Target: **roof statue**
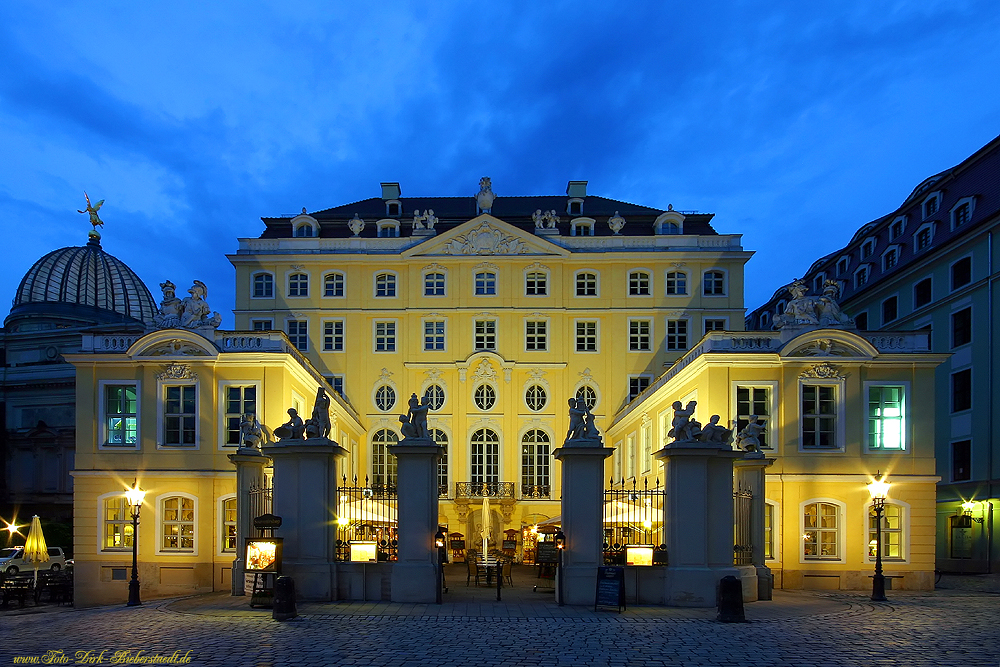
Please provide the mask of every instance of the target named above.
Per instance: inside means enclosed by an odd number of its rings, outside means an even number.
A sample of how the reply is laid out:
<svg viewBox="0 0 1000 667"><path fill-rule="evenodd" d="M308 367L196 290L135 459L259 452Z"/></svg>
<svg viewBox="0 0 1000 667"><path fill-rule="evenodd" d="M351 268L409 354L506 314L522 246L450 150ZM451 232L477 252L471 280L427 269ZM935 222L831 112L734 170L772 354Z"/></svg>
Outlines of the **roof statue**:
<svg viewBox="0 0 1000 667"><path fill-rule="evenodd" d="M609 227L615 235L619 235L626 223L625 219L621 216L616 209L615 215L608 220Z"/></svg>
<svg viewBox="0 0 1000 667"><path fill-rule="evenodd" d="M103 227L104 223L99 217L98 212L102 206L105 200L99 200L96 204L92 204L85 190L85 197L87 204L85 210L78 210L79 213L84 214L84 213L89 214L90 219L90 223L93 227L89 235L92 238L100 239L100 233L95 229L99 226Z"/></svg>
<svg viewBox="0 0 1000 667"><path fill-rule="evenodd" d="M360 219L357 213L355 213L353 218L347 223L354 236L358 236L364 228L365 224L364 220Z"/></svg>
<svg viewBox="0 0 1000 667"><path fill-rule="evenodd" d="M808 289L802 279L796 279L786 288L792 298L785 307L784 313L776 315L773 320L774 328L779 330L789 326L800 327L823 327L842 328L854 326L854 321L843 313L837 302L840 294L840 288L838 282L834 280L825 281L822 296L807 296Z"/></svg>
<svg viewBox="0 0 1000 667"><path fill-rule="evenodd" d="M218 312L212 312L205 298L207 294L207 286L201 281L195 280L193 285L188 291L190 296L182 300L176 297L175 285L168 280L160 284L163 295L163 299L157 313L154 317L154 323L159 329L172 328L196 329L207 328L217 329L222 319Z"/></svg>
<svg viewBox="0 0 1000 667"><path fill-rule="evenodd" d="M476 201L480 212L487 213L491 212L492 204L496 197L491 188L491 179L487 177L480 178L480 190L476 196Z"/></svg>

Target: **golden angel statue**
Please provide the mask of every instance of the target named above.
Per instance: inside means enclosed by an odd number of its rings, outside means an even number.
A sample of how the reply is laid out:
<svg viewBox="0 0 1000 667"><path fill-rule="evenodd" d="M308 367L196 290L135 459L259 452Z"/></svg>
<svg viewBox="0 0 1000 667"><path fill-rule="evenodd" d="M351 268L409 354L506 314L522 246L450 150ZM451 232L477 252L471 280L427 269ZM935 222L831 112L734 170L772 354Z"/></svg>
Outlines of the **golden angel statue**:
<svg viewBox="0 0 1000 667"><path fill-rule="evenodd" d="M105 200L99 200L96 204L92 204L86 192L85 191L85 196L87 203L86 210L78 210L80 214L87 213L90 217L90 222L96 231L97 226L104 226L103 222L99 217L98 212Z"/></svg>

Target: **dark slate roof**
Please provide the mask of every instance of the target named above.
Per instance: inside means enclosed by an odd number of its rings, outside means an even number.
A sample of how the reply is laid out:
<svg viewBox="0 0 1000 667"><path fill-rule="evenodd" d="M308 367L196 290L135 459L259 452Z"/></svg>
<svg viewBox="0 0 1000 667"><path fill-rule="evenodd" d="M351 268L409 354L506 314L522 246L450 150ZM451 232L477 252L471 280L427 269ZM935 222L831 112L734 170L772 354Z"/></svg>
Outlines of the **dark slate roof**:
<svg viewBox="0 0 1000 667"><path fill-rule="evenodd" d="M606 221L618 212L627 222L621 234L627 236L648 236L652 234L652 224L657 217L666 211L597 196L584 197L582 215L571 215L566 212L568 197L564 196L497 196L489 214L522 229L535 230L532 214L536 211L555 210L560 219L558 226L562 234L569 235L571 220L578 217L589 217L596 220L595 236L612 236ZM398 218L406 230L416 211L433 210L438 220L435 229L440 233L464 223L478 215L475 196L463 197L399 197L402 210ZM320 237L338 237L353 236L346 224L357 215L367 223L361 237L375 237L378 231L372 223L387 217L385 200L375 197L308 214L320 223ZM715 214L684 211L677 211L685 216L684 233L696 235L718 235L710 223ZM266 227L260 238L292 237L291 221L294 216L262 217Z"/></svg>

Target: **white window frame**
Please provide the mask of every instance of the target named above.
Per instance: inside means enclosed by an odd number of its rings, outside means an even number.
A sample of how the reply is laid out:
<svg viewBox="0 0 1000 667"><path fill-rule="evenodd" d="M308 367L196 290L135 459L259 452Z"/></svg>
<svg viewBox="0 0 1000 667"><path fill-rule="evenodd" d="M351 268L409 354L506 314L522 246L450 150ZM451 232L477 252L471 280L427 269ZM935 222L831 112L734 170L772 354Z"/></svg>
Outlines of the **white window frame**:
<svg viewBox="0 0 1000 667"><path fill-rule="evenodd" d="M862 428L865 452L871 454L889 454L910 451L912 442L912 416L910 412L911 394L909 381L864 381L862 401L864 418ZM902 428L902 447L898 449L871 447L869 431L869 416L868 412L870 387L902 387Z"/></svg>
<svg viewBox="0 0 1000 667"><path fill-rule="evenodd" d="M691 318L666 318L665 324L664 343L664 349L668 352L677 352L689 350L692 342L692 335ZM679 336L680 334L669 334L671 322L685 322L685 343L683 347L671 347L668 342L670 335Z"/></svg>
<svg viewBox="0 0 1000 667"><path fill-rule="evenodd" d="M852 283L854 288L857 289L869 283L871 279L871 263L863 263L854 270ZM858 275L864 271L865 280L859 284Z"/></svg>
<svg viewBox="0 0 1000 667"><path fill-rule="evenodd" d="M703 334L707 334L710 330L707 327L707 322L712 321L719 321L723 323L723 329L712 329L711 331L725 331L729 330L729 316L714 316L712 317L703 317L702 320L703 327L702 328Z"/></svg>
<svg viewBox="0 0 1000 667"><path fill-rule="evenodd" d="M447 273L444 269L436 268L423 271L421 276L422 292L422 297L435 299L447 297L448 293L448 278ZM433 286L429 286L428 281L431 276L440 276L442 285L438 286L436 278ZM434 290L441 289L441 294L428 294L428 287Z"/></svg>
<svg viewBox="0 0 1000 667"><path fill-rule="evenodd" d="M628 345L627 350L630 353L649 353L654 351L655 329L654 319L641 317L628 317L627 322L628 327L627 334ZM641 340L643 334L639 333L633 334L633 325L645 323L649 326L645 336L646 347L633 347L633 336L637 336Z"/></svg>
<svg viewBox="0 0 1000 667"><path fill-rule="evenodd" d="M441 405L435 408L433 404L429 399L431 406L430 410L435 413L439 413L447 405L449 393L443 382L436 380L427 383L423 388L420 394L421 398L425 396L431 387L438 387L441 391ZM438 427L444 429L439 424Z"/></svg>
<svg viewBox="0 0 1000 667"><path fill-rule="evenodd" d="M867 260L872 257L873 257L877 246L877 237L874 236L864 239L860 245L860 249L859 251L861 260Z"/></svg>
<svg viewBox="0 0 1000 667"><path fill-rule="evenodd" d="M387 426L381 426L375 428L368 440L369 444L368 468L371 478L373 484L379 483L376 479L375 470L376 442L374 437L383 431L395 436L395 440L387 436L384 441L380 440L379 444L385 448L383 465L385 470L384 477L380 483L385 484L398 484L398 462L393 454L389 450L390 445L396 444L401 440L400 435L395 429ZM391 469L394 473L389 475Z"/></svg>
<svg viewBox="0 0 1000 667"><path fill-rule="evenodd" d="M473 336L472 346L474 351L487 351L498 352L499 346L499 329L498 318L492 317L474 318L472 330ZM485 341L492 336L493 347L481 346L477 345L477 340L481 335ZM479 332L480 325L487 325L492 323L492 334L487 332L488 327L484 326L483 333Z"/></svg>
<svg viewBox="0 0 1000 667"><path fill-rule="evenodd" d="M913 238L913 252L915 254L927 251L932 247L936 230L936 225L935 221L929 221L922 224L914 231ZM922 232L928 231L928 242L926 248L919 248L919 238Z"/></svg>
<svg viewBox="0 0 1000 667"><path fill-rule="evenodd" d="M374 354L397 354L399 350L399 332L398 319L394 318L389 318L385 319L377 319L372 321L372 349ZM391 335L392 345L392 349L378 350L378 324L392 324L392 334L387 332L384 334L387 340Z"/></svg>
<svg viewBox="0 0 1000 667"><path fill-rule="evenodd" d="M482 268L473 270L473 296L478 297L490 297L499 295L499 288L498 290L499 278L498 271L486 268ZM483 286L483 293L478 292L479 288L480 276L482 276Z"/></svg>
<svg viewBox="0 0 1000 667"><path fill-rule="evenodd" d="M321 320L321 352L325 353L342 354L346 352L346 322L345 318L325 318ZM332 338L332 343L333 347L327 349L327 325L333 325L333 331L329 334ZM341 333L339 334L340 342L340 349L336 348L337 339L336 326L338 322L341 326Z"/></svg>
<svg viewBox="0 0 1000 667"><path fill-rule="evenodd" d="M99 416L98 437L98 450L136 451L141 450L142 437L141 422L141 382L137 380L99 380L98 385L98 412ZM107 424L107 410L106 389L110 386L134 386L136 396L136 411L135 415L136 425L136 442L133 446L128 444L114 445L108 443L109 432Z"/></svg>
<svg viewBox="0 0 1000 667"><path fill-rule="evenodd" d="M251 274L251 280L250 299L274 299L276 281L274 273L269 271L256 271ZM256 289L256 280L258 276L270 276L270 295L259 296L255 295Z"/></svg>
<svg viewBox="0 0 1000 667"><path fill-rule="evenodd" d="M782 561L781 542L781 518L780 505L775 501L769 499L765 499L765 512L767 507L771 507L771 532L772 552L769 558L765 556L765 561L779 563ZM766 532L765 534L765 544L766 542Z"/></svg>
<svg viewBox="0 0 1000 667"><path fill-rule="evenodd" d="M832 498L821 497L808 499L799 503L798 510L799 535L802 536L799 541L799 564L807 564L820 562L829 563L846 563L847 559L845 539L846 503ZM807 558L805 554L805 538L806 532L804 512L804 508L808 505L819 503L831 504L838 508L836 532L837 536L837 547L838 555L834 557L815 556ZM867 536L867 529L863 534Z"/></svg>
<svg viewBox="0 0 1000 667"><path fill-rule="evenodd" d="M387 413L391 412L398 407L403 399L394 383L390 382L381 382L372 387L371 399L371 403L377 413ZM392 392L392 402L386 407L380 407L378 395L384 388Z"/></svg>
<svg viewBox="0 0 1000 667"><path fill-rule="evenodd" d="M421 319L420 331L421 341L421 350L424 352L440 352L447 351L448 343L448 331L447 318L437 317L425 317ZM439 335L436 331L432 334L435 339L440 335L442 339L442 348L427 348L427 325L432 323L436 324L439 323L442 325L442 331Z"/></svg>
<svg viewBox="0 0 1000 667"><path fill-rule="evenodd" d="M200 450L200 437L202 390L200 381L194 378L175 380L164 380L158 381L157 390L157 433L156 438L158 450L168 450L195 451ZM166 388L174 386L191 386L195 386L195 441L193 445L175 444L165 444L165 418Z"/></svg>
<svg viewBox="0 0 1000 667"><path fill-rule="evenodd" d="M484 380L473 384L470 396L472 405L477 412L484 413L490 413L495 411L500 407L501 401L501 396L498 386L493 382L488 380ZM480 388L488 388L492 390L493 396L493 404L487 408L481 407L478 403L476 396Z"/></svg>
<svg viewBox="0 0 1000 667"><path fill-rule="evenodd" d="M574 272L574 290L573 294L575 298L599 298L601 295L601 279L600 272L594 269L581 269ZM580 279L584 274L593 276L594 280L594 294L580 294ZM589 289L589 286L585 286L585 289Z"/></svg>
<svg viewBox="0 0 1000 667"><path fill-rule="evenodd" d="M921 213L924 220L932 216L940 215L941 211L941 204L942 194L939 190L928 195L921 203ZM933 212L928 212L928 205L930 201L935 201L935 208Z"/></svg>
<svg viewBox="0 0 1000 667"><path fill-rule="evenodd" d="M826 279L826 272L820 272L813 277L812 286L813 291L818 294L822 293L823 286Z"/></svg>
<svg viewBox="0 0 1000 667"><path fill-rule="evenodd" d="M701 296L709 298L726 297L729 295L728 284L728 272L725 268L712 267L702 271L702 291ZM708 286L707 277L709 273L714 274L721 274L722 284L722 293L705 293ZM713 276L713 282L716 280Z"/></svg>
<svg viewBox="0 0 1000 667"><path fill-rule="evenodd" d="M122 521L116 521L111 523L121 523L123 540L124 543L125 527L132 528L130 508L124 497L124 491L114 491L97 496L97 554L123 554L132 552L132 546L106 547L104 542L105 538L106 514L105 504L108 499L114 498L123 501L124 515ZM144 501L143 508L148 510L148 502ZM142 521L136 529L141 530Z"/></svg>
<svg viewBox="0 0 1000 667"><path fill-rule="evenodd" d="M293 227L292 234L292 238L314 238L318 237L318 231L317 226L312 223L307 221L304 221L297 224ZM309 233L299 233L307 229Z"/></svg>
<svg viewBox="0 0 1000 667"><path fill-rule="evenodd" d="M291 299L306 299L310 298L311 286L311 277L308 271L301 269L293 269L286 272L284 276L286 288L286 298ZM305 275L305 295L300 293L295 295L291 294L292 285L291 280L292 276L297 276L300 275ZM297 281L298 289L301 293L301 281Z"/></svg>
<svg viewBox="0 0 1000 667"><path fill-rule="evenodd" d="M778 401L779 381L751 381L731 380L730 400L731 412L735 425L740 419L738 392L739 388L758 389L766 389L769 393L768 407L769 413L766 417L765 435L767 446L763 449L768 452L778 452L778 427L781 423L780 406ZM738 434L738 428L734 427L733 435Z"/></svg>
<svg viewBox="0 0 1000 667"><path fill-rule="evenodd" d="M399 282L397 272L389 270L382 270L373 274L373 298L378 299L396 299L399 295ZM379 287L379 277L386 276L386 291L388 291L388 287L391 283L392 291L392 295L378 295Z"/></svg>
<svg viewBox="0 0 1000 667"><path fill-rule="evenodd" d="M842 276L847 273L850 269L851 259L852 259L850 255L843 255L838 258L836 265L836 273L838 277Z"/></svg>
<svg viewBox="0 0 1000 667"><path fill-rule="evenodd" d="M596 221L594 219L585 217L571 219L570 230L570 236L595 236ZM582 201L580 204L580 211L582 214Z"/></svg>
<svg viewBox="0 0 1000 667"><path fill-rule="evenodd" d="M651 386L654 378L652 374L645 373L628 374L628 383L627 390L630 402L640 395ZM631 381L634 379L639 379L644 377L647 381L646 387L643 390L639 392L633 397L631 390Z"/></svg>
<svg viewBox="0 0 1000 667"><path fill-rule="evenodd" d="M573 351L577 354L600 354L601 348L601 320L590 318L573 319ZM578 327L581 324L594 324L594 340L595 350L579 350L579 339L580 335ZM589 337L590 334L584 334Z"/></svg>
<svg viewBox="0 0 1000 667"><path fill-rule="evenodd" d="M900 301L898 295L894 293L881 300L880 305L879 312L881 325L884 326L900 319ZM885 320L885 313L884 308L886 303L895 298L896 313L895 317L889 320Z"/></svg>
<svg viewBox="0 0 1000 667"><path fill-rule="evenodd" d="M524 332L523 345L525 353L544 352L549 352L550 322L551 318L547 317L528 317L523 320L524 324ZM541 348L528 349L528 325L538 323L543 325L545 330L543 335L544 337L544 346ZM536 337L540 334L534 333Z"/></svg>
<svg viewBox="0 0 1000 667"><path fill-rule="evenodd" d="M552 454L554 438L548 430L537 425L529 425L519 435L519 447L520 459L518 469L520 474L517 497L527 499L522 492L524 486L548 486L550 491L548 498L554 497L553 491L554 487L554 467ZM529 457L532 471L530 484L525 482L527 476L524 462L525 455ZM538 433L544 436L546 440L526 440L529 433ZM548 452L544 456L538 452L539 445L544 445ZM532 451L530 455L524 454L524 448L530 444ZM544 483L539 480L544 478Z"/></svg>
<svg viewBox="0 0 1000 667"><path fill-rule="evenodd" d="M901 260L902 247L897 244L891 244L885 249L881 255L881 267L883 272L889 271L899 265ZM887 258L890 253L894 253L894 259L892 265L887 265Z"/></svg>
<svg viewBox="0 0 1000 667"><path fill-rule="evenodd" d="M534 267L524 270L523 274L524 282L524 293L527 298L538 298L550 296L551 280L551 270ZM530 275L541 274L544 279L544 291L540 294L528 294L528 281ZM537 278L535 289L537 290Z"/></svg>
<svg viewBox="0 0 1000 667"><path fill-rule="evenodd" d="M653 436L652 431L652 422L649 419L640 426L640 441L641 445L640 464L640 468L644 474L650 473L652 468L652 440Z"/></svg>
<svg viewBox="0 0 1000 667"><path fill-rule="evenodd" d="M907 224L907 215L900 215L892 220L887 227L887 233L890 241L894 241L902 237L905 232ZM899 233L894 233L894 228L898 222L900 225Z"/></svg>
<svg viewBox="0 0 1000 667"><path fill-rule="evenodd" d="M285 319L284 328L284 332L294 348L301 352L308 352L310 348L309 339L309 320L305 318L290 317ZM305 324L305 348L299 348L295 341L300 334L295 334L296 339L293 339L293 337L289 330L289 324L292 322L301 323Z"/></svg>
<svg viewBox="0 0 1000 667"><path fill-rule="evenodd" d="M341 271L329 271L323 275L323 281L322 298L331 299L342 299L346 298L346 274ZM339 296L335 295L327 295L327 281L332 278L334 287L337 285L337 278L340 278L340 287L342 292Z"/></svg>
<svg viewBox="0 0 1000 667"><path fill-rule="evenodd" d="M468 458L467 469L470 480L476 481L473 470L474 460L474 444L472 439L478 432L483 430L492 432L496 437L497 452L496 459L496 481L504 480L504 457L505 451L503 434L500 428L495 425L491 424L484 425L480 424L470 429L466 439L468 450ZM481 481L486 481L490 479L492 475L486 474L490 471L486 459L487 455L484 450L483 475Z"/></svg>
<svg viewBox="0 0 1000 667"><path fill-rule="evenodd" d="M522 396L525 407L532 413L539 413L544 412L546 407L549 405L551 398L549 391L545 384L540 381L532 380L527 383L524 389ZM531 407L528 398L528 393L536 387L542 391L544 398L540 407L536 408Z"/></svg>
<svg viewBox="0 0 1000 667"><path fill-rule="evenodd" d="M155 555L160 556L187 558L199 556L200 537L199 522L199 500L197 496L186 492L176 491L169 491L155 497L156 536ZM186 498L193 501L193 517L192 549L167 549L163 547L164 533L164 517L163 502L167 499L175 497Z"/></svg>
<svg viewBox="0 0 1000 667"><path fill-rule="evenodd" d="M970 223L975 210L976 198L975 196L970 196L959 199L949 211L950 225L951 230L956 229L959 225L956 224L956 211L967 203L969 207L968 220Z"/></svg>
<svg viewBox="0 0 1000 667"><path fill-rule="evenodd" d="M215 552L217 557L227 556L240 552L240 546L237 541L233 550L225 549L226 528L228 524L226 520L225 507L225 503L230 500L236 501L237 497L235 493L230 493L218 497L216 505L216 535L217 543ZM236 528L239 522L237 517L233 524Z"/></svg>
<svg viewBox="0 0 1000 667"><path fill-rule="evenodd" d="M377 238L400 238L400 225L399 220L386 219L384 218L379 220L376 224L377 229L376 234ZM383 234L383 230L392 229L392 234Z"/></svg>
<svg viewBox="0 0 1000 667"><path fill-rule="evenodd" d="M900 548L901 554L899 558L886 556L884 552L884 543L882 560L884 563L903 564L910 562L910 538L911 532L910 527L911 507L909 503L894 498L890 498L885 501L885 506L892 505L900 508ZM869 555L869 543L873 539L868 521L870 514L873 510L873 502L869 499L864 507L863 516L864 539L862 547L866 562L874 564L876 560L876 555ZM886 531L882 531L883 539Z"/></svg>
<svg viewBox="0 0 1000 667"><path fill-rule="evenodd" d="M798 382L796 412L798 416L798 452L803 453L815 454L826 453L844 453L846 445L846 403L845 399L846 385L845 380L839 379L832 380L812 378L800 378ZM805 385L816 386L831 386L835 388L835 403L836 409L835 422L834 447L825 448L821 447L806 448L803 444L804 422L805 416L802 412L803 391Z"/></svg>
<svg viewBox="0 0 1000 667"><path fill-rule="evenodd" d="M588 388L594 393L594 406L588 406L590 410L596 409L596 406L600 404L601 396L599 389L593 382L589 381L581 380L574 389L573 394L573 398L582 398L578 395L586 388Z"/></svg>
<svg viewBox="0 0 1000 667"><path fill-rule="evenodd" d="M259 379L241 380L220 380L217 385L218 395L217 417L218 427L218 451L232 451L240 446L239 443L232 445L226 444L227 426L227 414L231 414L226 411L227 403L226 391L228 387L234 386L241 387L248 387L253 386L255 390L255 402L256 406L255 415L259 423L262 419L263 412L263 400L262 383Z"/></svg>
<svg viewBox="0 0 1000 667"><path fill-rule="evenodd" d="M634 432L628 434L626 437L626 479L632 479L636 477L636 437Z"/></svg>
<svg viewBox="0 0 1000 667"><path fill-rule="evenodd" d="M274 318L251 318L250 321L250 331L270 331L274 330ZM270 327L266 329L261 329L255 328L256 323L267 323Z"/></svg>
<svg viewBox="0 0 1000 667"><path fill-rule="evenodd" d="M665 291L665 296L669 297L686 296L690 295L689 289L691 284L690 275L687 271L679 270L666 272L664 285ZM673 280L675 289L676 289L677 276L683 276L684 287L684 291L670 291L670 281ZM674 279L670 276L675 276Z"/></svg>
<svg viewBox="0 0 1000 667"><path fill-rule="evenodd" d="M653 271L644 267L637 267L629 270L626 279L626 296L632 298L644 298L653 296ZM632 294L632 285L633 275L637 275L641 276L645 276L645 282L646 294ZM639 281L643 280L640 276Z"/></svg>

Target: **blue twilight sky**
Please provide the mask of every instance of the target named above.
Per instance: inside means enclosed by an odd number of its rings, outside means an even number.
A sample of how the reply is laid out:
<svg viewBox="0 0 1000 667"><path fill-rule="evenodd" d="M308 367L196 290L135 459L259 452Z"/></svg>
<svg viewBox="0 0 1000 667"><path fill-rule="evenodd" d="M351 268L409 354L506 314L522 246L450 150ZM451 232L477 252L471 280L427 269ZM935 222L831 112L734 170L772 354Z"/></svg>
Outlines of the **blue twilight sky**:
<svg viewBox="0 0 1000 667"><path fill-rule="evenodd" d="M5 0L0 6L0 206L6 248L0 271L4 316L20 278L36 259L52 249L86 242L83 192L104 200L104 248L133 267L159 300L158 283L168 277L184 289L197 277L209 285L209 302L231 327L235 272L223 255L263 229L259 217L321 209L380 194L379 181L400 181L403 196L473 195L486 174L498 195L563 194L568 180L589 180L589 193L655 207L714 212L717 231L742 234L745 248L757 251L747 268L746 306L752 309L819 257L843 245L861 224L892 211L923 178L956 164L1000 133L1000 12L994 0L697 2L451 2L355 2L284 0L134 2Z"/></svg>

